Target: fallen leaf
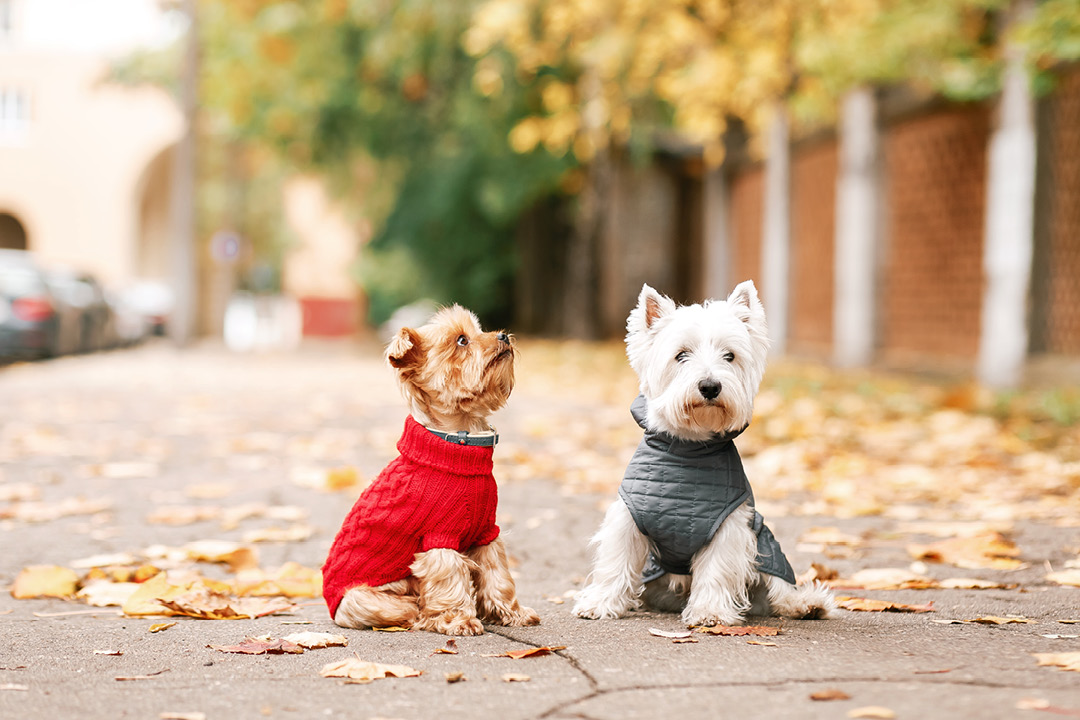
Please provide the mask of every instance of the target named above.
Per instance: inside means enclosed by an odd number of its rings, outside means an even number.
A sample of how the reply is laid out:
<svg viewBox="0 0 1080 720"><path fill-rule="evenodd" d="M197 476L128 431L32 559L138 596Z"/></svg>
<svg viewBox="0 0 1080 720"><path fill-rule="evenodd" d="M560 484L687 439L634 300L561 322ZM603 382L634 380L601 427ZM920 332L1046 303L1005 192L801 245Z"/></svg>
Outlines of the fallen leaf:
<svg viewBox="0 0 1080 720"><path fill-rule="evenodd" d="M96 655L115 656L122 656L124 653L120 650L96 650L92 653Z"/></svg>
<svg viewBox="0 0 1080 720"><path fill-rule="evenodd" d="M257 556L255 549L232 541L208 540L190 542L182 548L189 559L196 561L228 564L231 570L235 572L245 569L257 567L258 563Z"/></svg>
<svg viewBox="0 0 1080 720"><path fill-rule="evenodd" d="M1037 653L1032 655L1038 660L1038 666L1055 666L1067 671L1080 672L1080 652L1065 652L1063 653Z"/></svg>
<svg viewBox="0 0 1080 720"><path fill-rule="evenodd" d="M299 542L309 539L315 531L311 526L298 524L287 528L271 527L254 530L244 533L243 538L244 542L252 543L267 542Z"/></svg>
<svg viewBox="0 0 1080 720"><path fill-rule="evenodd" d="M938 586L943 589L1010 589L1018 587L1017 583L1002 583L978 579L968 578L951 578L939 581Z"/></svg>
<svg viewBox="0 0 1080 720"><path fill-rule="evenodd" d="M1074 634L1043 634L1040 636L1049 639L1071 639L1080 638L1080 635Z"/></svg>
<svg viewBox="0 0 1080 720"><path fill-rule="evenodd" d="M839 528L833 527L812 527L798 539L800 543L834 545L856 545L861 544L865 541L861 537L842 532Z"/></svg>
<svg viewBox="0 0 1080 720"><path fill-rule="evenodd" d="M410 628L401 626L389 626L385 627L372 627L372 631L385 632L405 632L410 631Z"/></svg>
<svg viewBox="0 0 1080 720"><path fill-rule="evenodd" d="M267 572L257 568L250 568L239 571L233 584L236 594L245 596L322 597L322 578L320 569L305 567L295 562L287 562L274 572Z"/></svg>
<svg viewBox="0 0 1080 720"><path fill-rule="evenodd" d="M810 699L816 701L833 701L850 699L851 696L841 690L834 688L831 688L815 692L810 694Z"/></svg>
<svg viewBox="0 0 1080 720"><path fill-rule="evenodd" d="M302 654L305 649L298 644L282 639L247 637L239 645L219 645L209 644L205 647L226 653L250 654L254 655L269 654Z"/></svg>
<svg viewBox="0 0 1080 720"><path fill-rule="evenodd" d="M681 631L666 631L654 628L650 628L648 632L651 635L664 638L677 639L683 639L690 638L693 632L689 630Z"/></svg>
<svg viewBox="0 0 1080 720"><path fill-rule="evenodd" d="M699 642L698 638L692 637L680 638L682 637L672 639L672 643L674 644L695 643Z"/></svg>
<svg viewBox="0 0 1080 720"><path fill-rule="evenodd" d="M540 647L535 647L521 650L509 651L503 653L482 655L482 657L508 657L514 659L521 659L529 657L535 657L547 655L559 650L563 650L567 646L544 646Z"/></svg>
<svg viewBox="0 0 1080 720"><path fill-rule="evenodd" d="M445 673L445 679L447 683L455 683L464 681L467 679L462 671L453 672Z"/></svg>
<svg viewBox="0 0 1080 720"><path fill-rule="evenodd" d="M506 673L501 676L502 681L509 683L512 682L528 682L532 679L527 675L515 673Z"/></svg>
<svg viewBox="0 0 1080 720"><path fill-rule="evenodd" d="M199 712L162 712L159 716L159 720L206 720L206 717L205 713Z"/></svg>
<svg viewBox="0 0 1080 720"><path fill-rule="evenodd" d="M778 647L778 644L770 641L749 640L745 642L750 645L768 646L773 647Z"/></svg>
<svg viewBox="0 0 1080 720"><path fill-rule="evenodd" d="M729 626L718 625L709 627L699 627L695 628L697 632L701 633L724 636L744 636L748 635L759 636L777 636L780 632L780 628L771 626Z"/></svg>
<svg viewBox="0 0 1080 720"><path fill-rule="evenodd" d="M178 624L173 620L172 622L167 622L152 624L149 628L149 633L156 633L161 632L170 628Z"/></svg>
<svg viewBox="0 0 1080 720"><path fill-rule="evenodd" d="M999 625L1016 623L1020 624L1033 623L1037 621L1021 617L980 616L980 617L964 621L967 623L972 623L992 625Z"/></svg>
<svg viewBox="0 0 1080 720"><path fill-rule="evenodd" d="M158 671L142 675L128 676L118 676L113 679L117 681L131 681L136 680L151 679L169 671L167 668Z"/></svg>
<svg viewBox="0 0 1080 720"><path fill-rule="evenodd" d="M852 718L864 718L882 720L890 720L896 717L895 713L891 710L887 708L879 706L867 706L851 710L847 713L847 717Z"/></svg>
<svg viewBox="0 0 1080 720"><path fill-rule="evenodd" d="M146 516L145 521L150 524L177 526L188 525L217 519L221 514L221 509L216 507L183 505L179 506L160 506Z"/></svg>
<svg viewBox="0 0 1080 720"><path fill-rule="evenodd" d="M360 475L356 467L349 466L329 469L326 473L325 484L325 489L331 491L336 491L346 489L352 487L360 482Z"/></svg>
<svg viewBox="0 0 1080 720"><path fill-rule="evenodd" d="M952 564L958 567L973 569L985 568L1003 570L1013 570L1021 567L1025 564L1016 558L1021 552L1013 542L1000 533L993 532L971 537L959 537L947 539L926 545L914 544L908 546L909 553L915 558L932 562Z"/></svg>
<svg viewBox="0 0 1080 720"><path fill-rule="evenodd" d="M434 650L431 654L449 654L454 655L459 654L457 650L447 648L439 647Z"/></svg>
<svg viewBox="0 0 1080 720"><path fill-rule="evenodd" d="M931 578L900 568L873 568L858 571L849 578L835 578L827 582L831 587L870 590L925 589L936 587L939 583Z"/></svg>
<svg viewBox="0 0 1080 720"><path fill-rule="evenodd" d="M78 579L77 574L72 570L64 567L45 565L38 565L24 568L17 577L11 589L11 596L17 599L26 599L47 597L68 598L75 595Z"/></svg>
<svg viewBox="0 0 1080 720"><path fill-rule="evenodd" d="M1080 587L1080 569L1070 569L1065 571L1054 572L1047 575L1046 579L1061 585Z"/></svg>
<svg viewBox="0 0 1080 720"><path fill-rule="evenodd" d="M1045 699L1029 698L1025 698L1018 701L1016 705L1016 709L1027 710L1036 710L1045 711L1052 714L1073 717L1080 717L1080 710L1055 706Z"/></svg>
<svg viewBox="0 0 1080 720"><path fill-rule="evenodd" d="M81 569L102 568L112 566L122 566L133 565L138 562L138 558L131 553L112 553L108 554L101 554L75 560L68 564L72 569Z"/></svg>
<svg viewBox="0 0 1080 720"><path fill-rule="evenodd" d="M324 666L320 672L323 677L332 677L343 678L355 682L366 683L376 679L391 677L403 678L420 676L423 672L401 665L387 665L359 660L358 656Z"/></svg>
<svg viewBox="0 0 1080 720"><path fill-rule="evenodd" d="M294 605L283 598L237 598L203 587L195 587L169 600L159 598L160 603L169 610L169 614L180 615L202 619L242 619L262 617L292 610Z"/></svg>
<svg viewBox="0 0 1080 720"><path fill-rule="evenodd" d="M79 590L76 597L95 607L122 606L139 588L141 584L128 582L117 583L105 581L96 581Z"/></svg>
<svg viewBox="0 0 1080 720"><path fill-rule="evenodd" d="M1056 622L1063 624L1080 624L1080 619L1060 619Z"/></svg>
<svg viewBox="0 0 1080 720"><path fill-rule="evenodd" d="M323 648L334 646L348 646L348 638L343 635L337 634L314 632L308 631L306 632L294 633L284 637L283 640L309 649Z"/></svg>
<svg viewBox="0 0 1080 720"><path fill-rule="evenodd" d="M856 597L838 596L836 600L838 607L851 611L892 612L918 613L933 612L932 602L925 605L910 605L881 600Z"/></svg>
<svg viewBox="0 0 1080 720"><path fill-rule="evenodd" d="M950 667L945 669L929 670L917 670L913 671L913 674L921 675L924 674L943 674L951 672L952 670Z"/></svg>
<svg viewBox="0 0 1080 720"><path fill-rule="evenodd" d="M0 691L29 691L29 686L13 683L0 683Z"/></svg>
<svg viewBox="0 0 1080 720"><path fill-rule="evenodd" d="M802 585L815 580L826 581L833 580L839 576L837 571L822 564L813 562L807 571L796 577L796 585Z"/></svg>

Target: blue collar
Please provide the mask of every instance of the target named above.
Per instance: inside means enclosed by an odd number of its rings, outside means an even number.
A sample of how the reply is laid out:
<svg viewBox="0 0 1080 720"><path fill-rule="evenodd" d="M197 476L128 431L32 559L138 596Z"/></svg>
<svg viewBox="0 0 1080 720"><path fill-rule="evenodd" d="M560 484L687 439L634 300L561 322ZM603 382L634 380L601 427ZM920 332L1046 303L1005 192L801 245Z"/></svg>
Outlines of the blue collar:
<svg viewBox="0 0 1080 720"><path fill-rule="evenodd" d="M497 443L499 438L498 433L493 429L488 432L471 434L466 431L459 431L455 433L448 433L432 429L424 426L426 430L436 436L453 444L468 446L489 447L494 447Z"/></svg>

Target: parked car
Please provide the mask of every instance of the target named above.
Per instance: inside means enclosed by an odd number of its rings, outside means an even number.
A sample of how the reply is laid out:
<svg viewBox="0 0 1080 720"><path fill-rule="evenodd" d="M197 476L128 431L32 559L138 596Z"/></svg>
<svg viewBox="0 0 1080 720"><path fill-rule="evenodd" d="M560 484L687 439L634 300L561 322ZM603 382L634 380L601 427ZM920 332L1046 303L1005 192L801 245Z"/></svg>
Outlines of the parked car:
<svg viewBox="0 0 1080 720"><path fill-rule="evenodd" d="M63 353L90 352L102 349L106 346L108 327L110 323L111 308L106 301L103 289L93 276L65 268L61 269L51 269L46 272L46 281L58 302L62 326L73 326L71 343L63 347Z"/></svg>
<svg viewBox="0 0 1080 720"><path fill-rule="evenodd" d="M55 355L68 338L61 335L62 329L56 301L47 285L44 272L29 252L16 250L0 250L0 358L45 357Z"/></svg>

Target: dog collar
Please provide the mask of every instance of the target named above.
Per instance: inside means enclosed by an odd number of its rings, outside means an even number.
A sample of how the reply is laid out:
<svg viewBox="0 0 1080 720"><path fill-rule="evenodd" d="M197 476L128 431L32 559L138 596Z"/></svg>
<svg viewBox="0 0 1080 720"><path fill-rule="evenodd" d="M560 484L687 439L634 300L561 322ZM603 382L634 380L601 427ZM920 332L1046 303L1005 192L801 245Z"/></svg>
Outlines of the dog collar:
<svg viewBox="0 0 1080 720"><path fill-rule="evenodd" d="M448 433L440 431L424 426L429 432L442 439L454 444L468 446L493 447L497 444L499 437L497 432L493 427L491 430L478 433L469 433L466 431L459 431L455 433Z"/></svg>

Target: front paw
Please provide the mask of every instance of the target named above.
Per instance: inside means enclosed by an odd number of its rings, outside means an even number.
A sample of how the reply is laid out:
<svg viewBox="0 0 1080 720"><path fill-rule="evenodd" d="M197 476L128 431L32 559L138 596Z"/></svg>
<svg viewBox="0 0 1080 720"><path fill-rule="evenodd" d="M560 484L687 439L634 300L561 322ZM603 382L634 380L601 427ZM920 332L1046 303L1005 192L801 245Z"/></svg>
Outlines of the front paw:
<svg viewBox="0 0 1080 720"><path fill-rule="evenodd" d="M688 607L681 613L681 618L684 623L691 627L733 626L742 624L744 619L738 612L719 609L709 609Z"/></svg>
<svg viewBox="0 0 1080 720"><path fill-rule="evenodd" d="M443 613L443 614L431 617L423 617L414 625L412 629L424 630L457 636L472 636L484 634L483 624L476 617L464 615L459 613Z"/></svg>
<svg viewBox="0 0 1080 720"><path fill-rule="evenodd" d="M581 618L592 619L614 619L624 616L633 606L633 601L619 597L608 597L601 595L593 586L585 589L579 594L573 610L574 614Z"/></svg>
<svg viewBox="0 0 1080 720"><path fill-rule="evenodd" d="M526 607L519 607L511 612L503 614L496 619L495 623L503 626L512 627L516 627L535 626L540 624L540 617L532 608Z"/></svg>

